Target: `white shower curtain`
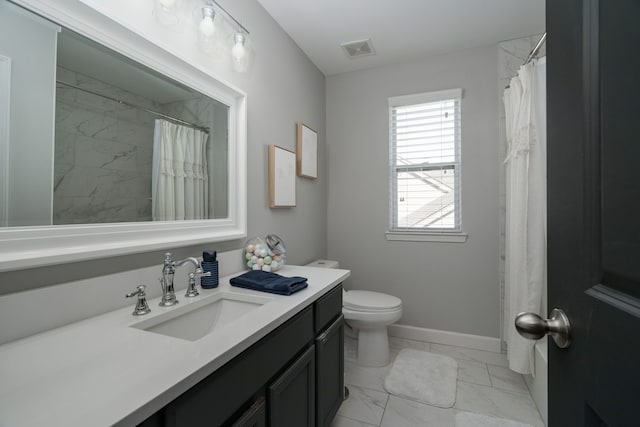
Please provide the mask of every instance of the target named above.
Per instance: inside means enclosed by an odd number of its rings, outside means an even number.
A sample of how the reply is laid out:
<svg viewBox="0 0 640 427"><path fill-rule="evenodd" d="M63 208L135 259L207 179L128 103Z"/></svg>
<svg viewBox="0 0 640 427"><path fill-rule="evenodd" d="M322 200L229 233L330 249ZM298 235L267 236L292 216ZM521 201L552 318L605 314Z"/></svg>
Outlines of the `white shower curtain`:
<svg viewBox="0 0 640 427"><path fill-rule="evenodd" d="M507 353L510 369L523 374L535 374L533 351L535 342L521 337L515 329L514 320L519 312L531 312L542 315L541 311L543 290L546 286L546 98L545 94L546 78L546 57L521 66L517 76L512 79L509 88L505 90L504 99L506 115L506 132L508 147L506 159L506 207L505 316L504 334L507 344Z"/></svg>
<svg viewBox="0 0 640 427"><path fill-rule="evenodd" d="M157 119L155 123L153 155L152 188L152 212L153 220L163 221L168 220L181 220L204 219L208 218L208 177L206 155L206 148L208 135L203 131Z"/></svg>

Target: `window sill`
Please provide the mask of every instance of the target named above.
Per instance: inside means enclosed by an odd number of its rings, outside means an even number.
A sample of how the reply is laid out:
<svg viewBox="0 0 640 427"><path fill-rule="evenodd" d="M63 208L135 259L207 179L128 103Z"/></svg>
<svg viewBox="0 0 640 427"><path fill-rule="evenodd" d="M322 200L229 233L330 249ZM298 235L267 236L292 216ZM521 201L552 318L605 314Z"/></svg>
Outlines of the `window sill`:
<svg viewBox="0 0 640 427"><path fill-rule="evenodd" d="M385 233L387 241L408 241L431 242L463 243L467 241L468 234L461 232L421 232L399 231L386 231Z"/></svg>

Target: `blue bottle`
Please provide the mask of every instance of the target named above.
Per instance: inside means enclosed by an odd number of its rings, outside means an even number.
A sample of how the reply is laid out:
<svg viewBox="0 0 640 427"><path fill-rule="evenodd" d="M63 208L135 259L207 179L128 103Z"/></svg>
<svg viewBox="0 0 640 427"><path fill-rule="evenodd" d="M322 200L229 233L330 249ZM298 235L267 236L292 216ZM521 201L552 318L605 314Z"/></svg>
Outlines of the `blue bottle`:
<svg viewBox="0 0 640 427"><path fill-rule="evenodd" d="M219 281L219 277L217 255L216 251L203 251L203 260L201 264L202 268L205 273L209 272L212 274L209 276L202 276L200 280L201 280L201 287L204 289L209 289L218 287Z"/></svg>

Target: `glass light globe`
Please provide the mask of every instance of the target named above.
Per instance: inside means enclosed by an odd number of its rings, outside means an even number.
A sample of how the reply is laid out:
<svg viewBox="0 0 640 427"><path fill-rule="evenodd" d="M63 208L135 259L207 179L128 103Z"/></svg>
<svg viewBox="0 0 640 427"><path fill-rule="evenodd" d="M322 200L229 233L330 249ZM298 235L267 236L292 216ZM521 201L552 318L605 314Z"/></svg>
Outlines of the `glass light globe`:
<svg viewBox="0 0 640 427"><path fill-rule="evenodd" d="M246 51L244 46L245 40L245 36L239 33L234 36L235 43L231 50L232 57L235 61L240 62L244 59L246 55Z"/></svg>
<svg viewBox="0 0 640 427"><path fill-rule="evenodd" d="M215 25L212 17L206 16L201 20L201 21L199 25L199 30L202 36L206 38L212 37L215 31Z"/></svg>

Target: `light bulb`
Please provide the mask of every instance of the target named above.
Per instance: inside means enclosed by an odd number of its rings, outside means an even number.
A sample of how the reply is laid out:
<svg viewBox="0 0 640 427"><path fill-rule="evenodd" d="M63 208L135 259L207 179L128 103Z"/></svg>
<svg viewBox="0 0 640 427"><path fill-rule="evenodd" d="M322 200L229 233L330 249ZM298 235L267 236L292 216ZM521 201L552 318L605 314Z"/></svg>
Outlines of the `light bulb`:
<svg viewBox="0 0 640 427"><path fill-rule="evenodd" d="M242 62L245 57L246 53L244 45L245 41L245 37L242 33L237 33L234 38L235 43L231 50L231 54L233 59L237 62Z"/></svg>
<svg viewBox="0 0 640 427"><path fill-rule="evenodd" d="M215 31L215 27L214 23L213 18L209 16L205 16L201 21L199 25L199 30L202 36L203 36L207 38L211 37L214 33Z"/></svg>

